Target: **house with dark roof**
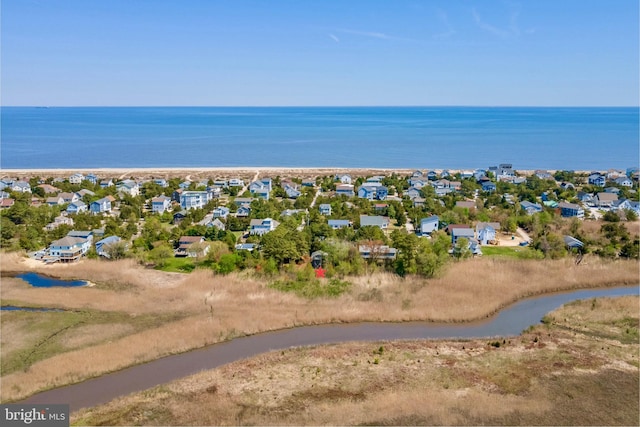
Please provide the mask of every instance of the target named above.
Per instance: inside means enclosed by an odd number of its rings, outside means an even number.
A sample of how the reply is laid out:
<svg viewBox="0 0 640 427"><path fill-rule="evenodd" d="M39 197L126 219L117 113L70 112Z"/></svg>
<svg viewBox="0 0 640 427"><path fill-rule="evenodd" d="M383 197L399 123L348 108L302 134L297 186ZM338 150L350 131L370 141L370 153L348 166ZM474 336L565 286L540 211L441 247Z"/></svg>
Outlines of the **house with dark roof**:
<svg viewBox="0 0 640 427"><path fill-rule="evenodd" d="M580 206L576 204L565 202L561 202L557 204L561 211L561 217L571 217L584 218L584 209Z"/></svg>
<svg viewBox="0 0 640 427"><path fill-rule="evenodd" d="M527 214L528 215L532 215L536 213L542 212L542 207L540 204L527 201L521 201L520 203L521 209L523 209Z"/></svg>
<svg viewBox="0 0 640 427"><path fill-rule="evenodd" d="M595 186L604 187L606 182L606 180L605 176L599 173L592 173L588 178L588 183Z"/></svg>
<svg viewBox="0 0 640 427"><path fill-rule="evenodd" d="M175 251L175 257L196 257L200 255L206 255L209 250L209 246L205 245L201 245L205 241L203 236L183 236L179 238L178 247Z"/></svg>

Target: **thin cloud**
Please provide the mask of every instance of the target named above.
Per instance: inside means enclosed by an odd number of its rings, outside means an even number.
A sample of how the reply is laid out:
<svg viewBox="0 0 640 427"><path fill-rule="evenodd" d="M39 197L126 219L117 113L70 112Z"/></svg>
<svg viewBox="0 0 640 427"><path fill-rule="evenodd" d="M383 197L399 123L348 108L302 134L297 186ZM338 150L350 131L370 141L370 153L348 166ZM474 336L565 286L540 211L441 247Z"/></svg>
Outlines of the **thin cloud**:
<svg viewBox="0 0 640 427"><path fill-rule="evenodd" d="M329 33L328 36L336 42L339 43L340 41L340 39L338 37L331 33Z"/></svg>
<svg viewBox="0 0 640 427"><path fill-rule="evenodd" d="M431 36L436 39L445 39L452 36L457 33L453 28L448 19L448 15L442 10L438 8L437 13L439 20L443 23L447 30L443 32L435 34L436 35Z"/></svg>
<svg viewBox="0 0 640 427"><path fill-rule="evenodd" d="M472 12L475 22L479 28L494 35L505 38L511 34L511 31L505 30L494 26L490 24L483 21L481 17L475 8L471 10Z"/></svg>
<svg viewBox="0 0 640 427"><path fill-rule="evenodd" d="M364 31L349 29L336 29L333 31L341 33L350 34L370 38L385 40L403 41L416 42L416 40L408 38L401 37L390 35L384 33L378 32Z"/></svg>

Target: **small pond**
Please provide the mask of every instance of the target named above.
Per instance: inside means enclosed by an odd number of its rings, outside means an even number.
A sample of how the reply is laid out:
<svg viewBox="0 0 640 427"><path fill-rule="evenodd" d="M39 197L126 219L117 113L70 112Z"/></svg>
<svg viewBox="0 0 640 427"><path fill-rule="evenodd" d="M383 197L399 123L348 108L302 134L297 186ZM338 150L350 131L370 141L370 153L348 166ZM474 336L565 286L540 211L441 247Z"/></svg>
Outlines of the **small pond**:
<svg viewBox="0 0 640 427"><path fill-rule="evenodd" d="M41 312L60 312L65 310L52 308L30 307L20 307L16 306L6 305L7 306L2 306L0 307L0 311L18 311Z"/></svg>
<svg viewBox="0 0 640 427"><path fill-rule="evenodd" d="M88 282L80 280L71 281L65 280L56 279L45 276L35 273L30 272L17 275L16 277L25 281L35 287L75 287L84 286L88 284Z"/></svg>

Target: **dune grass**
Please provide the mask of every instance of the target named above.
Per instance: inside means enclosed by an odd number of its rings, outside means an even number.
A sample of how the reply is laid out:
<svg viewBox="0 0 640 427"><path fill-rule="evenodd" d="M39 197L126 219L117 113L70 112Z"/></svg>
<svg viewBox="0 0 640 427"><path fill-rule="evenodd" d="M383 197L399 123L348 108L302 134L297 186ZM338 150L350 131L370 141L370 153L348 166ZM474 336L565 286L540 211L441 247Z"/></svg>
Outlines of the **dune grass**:
<svg viewBox="0 0 640 427"><path fill-rule="evenodd" d="M0 398L4 401L24 397L40 390L78 381L166 355L182 352L238 336L299 325L335 322L424 320L458 322L487 317L502 307L523 297L557 290L630 284L637 285L639 274L636 262L609 261L588 257L577 267L571 260L520 260L488 257L452 263L440 277L428 280L412 277L403 279L386 273L347 278L352 285L339 296L308 298L270 288L266 281L246 275L217 276L211 271L197 269L188 275L145 269L130 261L104 262L87 260L75 265L27 266L31 270L58 277L90 280L98 286L69 289L35 289L16 279L2 278L2 298L23 303L77 310L125 313L130 316L158 316L181 313L181 318L144 329L132 329L123 335L49 356L30 365L28 371L15 371L3 376ZM1 256L3 271L20 271L26 268L22 260Z"/></svg>
<svg viewBox="0 0 640 427"><path fill-rule="evenodd" d="M638 341L628 340L627 327L638 328L638 297L619 297L584 301L564 307L552 313L547 324L537 326L517 337L504 337L498 346L482 340L358 343L298 348L261 355L115 400L111 403L72 414L72 425L240 425L244 424L267 425L636 425L639 409Z"/></svg>
<svg viewBox="0 0 640 427"><path fill-rule="evenodd" d="M3 311L0 315L0 352L1 358L0 371L2 376L19 371L28 371L31 366L39 361L56 355L113 340L151 328L155 328L165 323L175 321L181 317L180 313L152 314L134 316L120 312L106 312L94 310L76 310L55 312Z"/></svg>

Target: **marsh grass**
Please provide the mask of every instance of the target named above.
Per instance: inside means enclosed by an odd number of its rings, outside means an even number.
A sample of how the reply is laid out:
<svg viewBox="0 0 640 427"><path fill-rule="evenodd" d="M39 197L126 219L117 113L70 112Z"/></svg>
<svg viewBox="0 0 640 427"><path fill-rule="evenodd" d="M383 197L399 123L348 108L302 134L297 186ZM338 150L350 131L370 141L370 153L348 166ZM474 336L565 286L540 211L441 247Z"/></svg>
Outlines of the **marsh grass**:
<svg viewBox="0 0 640 427"><path fill-rule="evenodd" d="M281 280L275 281L269 284L269 288L285 292L291 292L302 298L312 299L325 297L328 298L335 298L346 292L351 285L350 283L336 278L322 280L318 279L307 279Z"/></svg>
<svg viewBox="0 0 640 427"><path fill-rule="evenodd" d="M159 316L180 313L180 318L144 329L135 329L123 336L50 356L32 364L27 372L18 371L2 376L1 400L22 398L36 391L77 381L170 354L182 352L239 336L300 325L336 322L425 320L455 322L484 318L520 298L558 290L630 284L637 285L639 273L636 262L604 261L597 258L586 257L578 267L570 260L521 260L492 258L474 259L453 264L437 278L426 280L416 277L402 278L385 273L348 278L352 285L338 296L308 298L270 288L268 283L247 273L218 276L211 271L197 269L187 275L145 269L128 261L106 262L88 260L74 265L56 266L36 266L31 269L58 277L90 280L98 286L69 289L34 289L18 279L2 278L2 297L13 301L67 309L125 313L131 316ZM2 255L2 266L17 271L25 270L25 264L18 258L11 259ZM117 286L117 290L101 288L102 282Z"/></svg>
<svg viewBox="0 0 640 427"><path fill-rule="evenodd" d="M638 297L622 297L607 301L598 299L598 306L592 311L589 303L561 308L551 315L566 320L567 329L554 324L538 326L520 336L505 339L498 348L479 340L358 343L299 348L265 354L118 399L111 403L72 414L73 423L79 425L109 424L114 425L150 424L187 425L405 425L636 425L640 407L637 359L639 344L619 341L627 318L638 319ZM596 333L601 328L613 328L606 347ZM581 334L567 328L585 328Z"/></svg>
<svg viewBox="0 0 640 427"><path fill-rule="evenodd" d="M80 311L44 312L13 311L0 313L1 349L1 360L0 368L2 376L19 371L28 371L31 366L40 361L56 355L113 340L179 319L181 315L177 313L169 313L162 315L150 315L132 316L126 313L93 311L94 310L84 310Z"/></svg>

